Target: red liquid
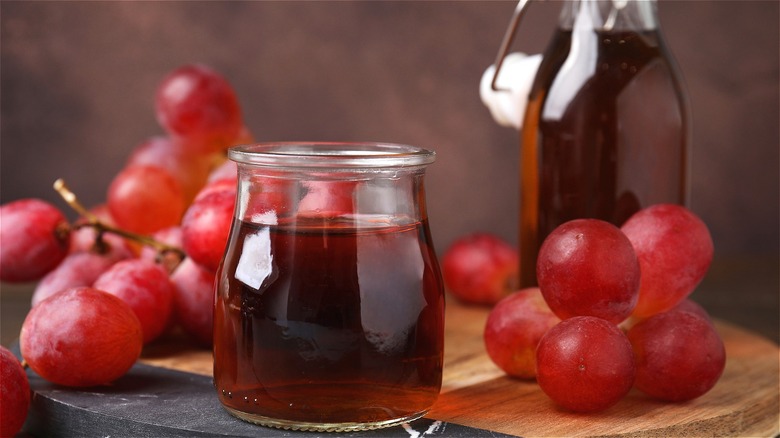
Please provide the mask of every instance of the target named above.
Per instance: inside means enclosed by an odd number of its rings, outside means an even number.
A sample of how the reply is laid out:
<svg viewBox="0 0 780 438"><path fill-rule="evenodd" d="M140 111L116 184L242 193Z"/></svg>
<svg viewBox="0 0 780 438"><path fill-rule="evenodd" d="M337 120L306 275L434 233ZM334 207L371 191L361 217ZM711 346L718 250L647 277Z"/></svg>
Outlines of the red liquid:
<svg viewBox="0 0 780 438"><path fill-rule="evenodd" d="M577 32L578 50L572 50L572 32L558 30L546 53L531 91L521 138L521 207L520 218L521 286L526 287L536 284L535 268L538 251L545 237L560 224L576 218L599 218L619 225L641 208L660 202L684 203L687 189L686 173L688 132L684 96L673 67L657 32Z"/></svg>
<svg viewBox="0 0 780 438"><path fill-rule="evenodd" d="M437 398L441 385L443 358L443 321L444 299L438 267L426 227L421 222L403 226L371 226L355 228L353 223L333 224L321 219L305 225L299 220L295 226L265 227L236 221L228 253L220 273L215 318L215 383L221 402L231 409L270 418L309 423L379 422L426 412ZM234 277L246 243L272 257L271 270L260 264L262 284L257 290Z"/></svg>

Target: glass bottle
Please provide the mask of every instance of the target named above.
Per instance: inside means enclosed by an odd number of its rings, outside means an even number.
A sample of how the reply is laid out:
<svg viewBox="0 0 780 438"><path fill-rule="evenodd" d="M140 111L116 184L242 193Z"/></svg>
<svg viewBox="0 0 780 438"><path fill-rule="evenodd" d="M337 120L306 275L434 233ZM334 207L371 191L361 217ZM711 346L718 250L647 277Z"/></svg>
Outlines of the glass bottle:
<svg viewBox="0 0 780 438"><path fill-rule="evenodd" d="M214 326L214 379L218 397L228 411L239 418L263 425L297 430L338 431L373 429L408 422L425 414L437 398L442 383L444 300L442 281L428 226L423 180L426 167L434 161L434 153L418 147L371 143L271 143L231 148L229 156L238 166L238 192L233 224L223 261L217 274Z"/></svg>
<svg viewBox="0 0 780 438"><path fill-rule="evenodd" d="M563 4L558 27L543 57L530 92L521 132L520 239L521 261L521 286L536 285L536 257L544 238L558 225L575 218L598 218L620 225L633 213L648 205L664 202L685 204L688 190L687 169L689 162L689 119L686 93L673 60L665 45L658 24L656 0L569 0Z"/></svg>

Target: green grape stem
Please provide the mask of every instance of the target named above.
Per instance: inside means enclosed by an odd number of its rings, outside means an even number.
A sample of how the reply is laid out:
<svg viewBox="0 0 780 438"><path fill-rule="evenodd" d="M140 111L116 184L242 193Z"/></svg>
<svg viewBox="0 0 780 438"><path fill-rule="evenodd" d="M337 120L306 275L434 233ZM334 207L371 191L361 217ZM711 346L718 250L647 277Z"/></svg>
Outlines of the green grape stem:
<svg viewBox="0 0 780 438"><path fill-rule="evenodd" d="M140 234L125 230L105 223L83 206L78 200L75 194L68 188L63 179L60 178L55 181L53 187L68 205L75 211L87 220L86 222L72 226L73 230L84 227L92 227L97 231L96 244L99 250L105 250L106 245L102 238L103 234L107 232L115 234L129 240L134 241L153 248L157 253L157 259L165 264L170 273L186 258L186 254L182 249L159 241L150 236ZM171 262L170 255L175 256Z"/></svg>

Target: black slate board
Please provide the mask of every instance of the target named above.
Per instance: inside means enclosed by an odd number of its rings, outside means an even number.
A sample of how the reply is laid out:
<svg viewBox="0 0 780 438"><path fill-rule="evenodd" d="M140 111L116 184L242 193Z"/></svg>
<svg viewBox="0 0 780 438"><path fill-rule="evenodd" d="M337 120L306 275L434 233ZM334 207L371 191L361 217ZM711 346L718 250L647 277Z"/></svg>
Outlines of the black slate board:
<svg viewBox="0 0 780 438"><path fill-rule="evenodd" d="M302 437L399 437L406 438L449 437L512 437L505 434L425 418L400 426L370 431L343 433L323 433L292 431L257 426L237 419L224 410L215 395L211 377L151 366L138 363L124 376L109 386L81 389L66 388L48 383L31 370L27 371L33 396L29 417L24 429L29 435L44 437L151 437L157 438L178 437Z"/></svg>

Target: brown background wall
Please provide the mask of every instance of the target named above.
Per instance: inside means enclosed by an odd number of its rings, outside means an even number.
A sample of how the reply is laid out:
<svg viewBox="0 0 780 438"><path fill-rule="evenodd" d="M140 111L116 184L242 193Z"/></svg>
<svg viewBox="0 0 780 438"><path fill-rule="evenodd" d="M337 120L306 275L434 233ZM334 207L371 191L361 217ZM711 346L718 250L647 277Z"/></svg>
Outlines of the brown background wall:
<svg viewBox="0 0 780 438"><path fill-rule="evenodd" d="M517 239L518 132L497 126L479 100L478 83L484 69L492 63L515 2L9 2L1 2L1 76L0 194L2 202L33 196L57 200L50 183L63 176L89 206L103 201L107 186L135 145L160 132L153 115L153 95L161 77L179 65L202 61L224 74L238 91L248 124L258 140L378 140L417 144L436 149L439 159L430 169L427 188L433 234L440 254L456 236L475 230L491 231L513 242ZM780 203L778 109L779 2L775 1L660 1L661 27L686 79L694 109L692 207L711 226L719 258L755 254L778 255ZM513 49L537 53L544 49L556 22L560 4L551 0L533 5Z"/></svg>

